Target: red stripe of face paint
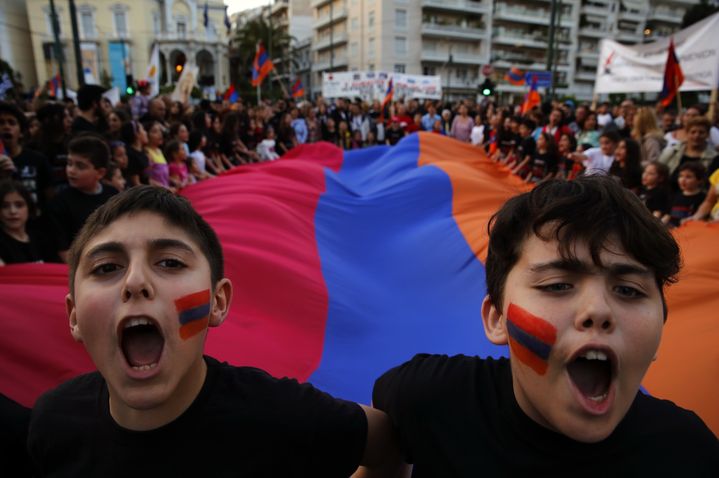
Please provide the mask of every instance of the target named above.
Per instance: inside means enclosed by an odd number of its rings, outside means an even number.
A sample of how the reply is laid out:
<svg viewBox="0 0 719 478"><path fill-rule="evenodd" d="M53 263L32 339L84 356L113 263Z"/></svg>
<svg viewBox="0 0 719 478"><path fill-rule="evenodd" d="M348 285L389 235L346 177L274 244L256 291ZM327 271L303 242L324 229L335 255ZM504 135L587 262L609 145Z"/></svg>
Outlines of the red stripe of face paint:
<svg viewBox="0 0 719 478"><path fill-rule="evenodd" d="M553 345L556 340L556 328L550 323L543 319L532 314L520 307L514 304L510 304L507 313L507 318L517 326L529 334L549 345Z"/></svg>
<svg viewBox="0 0 719 478"><path fill-rule="evenodd" d="M175 300L176 309L178 312L182 312L186 310L191 309L210 302L210 289L205 290L187 295Z"/></svg>
<svg viewBox="0 0 719 478"><path fill-rule="evenodd" d="M525 347L510 337L509 341L512 352L512 357L517 359L529 367L540 375L545 375L548 364Z"/></svg>
<svg viewBox="0 0 719 478"><path fill-rule="evenodd" d="M180 337L184 340L191 338L207 328L209 324L209 318L203 318L205 319L196 320L188 323L182 326L179 331Z"/></svg>

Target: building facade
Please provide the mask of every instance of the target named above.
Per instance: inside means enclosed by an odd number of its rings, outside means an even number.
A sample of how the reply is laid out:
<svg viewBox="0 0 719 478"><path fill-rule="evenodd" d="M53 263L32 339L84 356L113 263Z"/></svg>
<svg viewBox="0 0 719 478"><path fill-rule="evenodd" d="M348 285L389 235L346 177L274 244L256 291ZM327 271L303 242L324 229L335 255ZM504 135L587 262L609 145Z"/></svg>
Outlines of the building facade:
<svg viewBox="0 0 719 478"><path fill-rule="evenodd" d="M221 0L203 1L195 0L75 0L82 67L86 80L116 86L123 92L129 79L144 79L154 43L159 44L160 54L161 85L173 84L187 61L199 67L198 85L202 88L224 90L229 82L227 54L227 33L225 25L225 6ZM58 59L55 52L51 10L48 0L26 0L26 5L30 26L37 79L42 83L58 73ZM55 1L60 40L64 58L64 71L68 88L76 89L78 81L68 2Z"/></svg>
<svg viewBox="0 0 719 478"><path fill-rule="evenodd" d="M29 89L37 84L37 79L35 68L34 53L32 47L32 33L30 29L27 11L23 0L4 0L0 6L0 59L8 63L19 76L24 88Z"/></svg>
<svg viewBox="0 0 719 478"><path fill-rule="evenodd" d="M475 94L483 78L481 71L483 65L492 65L496 81L512 66L527 70L546 70L550 44L551 0L312 0L313 13L313 94L321 91L322 73L334 71L377 70L441 76L443 88L450 98ZM598 58L599 40L607 37L630 44L667 36L679 29L684 12L698 0L557 0L553 52L557 94L575 96L581 99L591 99ZM499 93L523 93L527 88L514 86L498 81Z"/></svg>

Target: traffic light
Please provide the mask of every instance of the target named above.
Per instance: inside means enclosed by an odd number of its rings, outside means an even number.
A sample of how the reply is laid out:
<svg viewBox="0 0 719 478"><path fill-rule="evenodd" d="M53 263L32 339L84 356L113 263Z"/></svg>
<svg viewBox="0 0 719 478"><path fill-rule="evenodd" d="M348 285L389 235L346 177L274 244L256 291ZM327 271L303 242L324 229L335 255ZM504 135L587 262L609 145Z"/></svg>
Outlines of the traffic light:
<svg viewBox="0 0 719 478"><path fill-rule="evenodd" d="M486 97L491 96L494 94L495 85L493 81L488 78L486 78L483 83L479 86L479 90L482 95Z"/></svg>
<svg viewBox="0 0 719 478"><path fill-rule="evenodd" d="M134 80L133 75L129 74L130 75L126 75L126 94L131 96L134 95L135 91L134 84Z"/></svg>

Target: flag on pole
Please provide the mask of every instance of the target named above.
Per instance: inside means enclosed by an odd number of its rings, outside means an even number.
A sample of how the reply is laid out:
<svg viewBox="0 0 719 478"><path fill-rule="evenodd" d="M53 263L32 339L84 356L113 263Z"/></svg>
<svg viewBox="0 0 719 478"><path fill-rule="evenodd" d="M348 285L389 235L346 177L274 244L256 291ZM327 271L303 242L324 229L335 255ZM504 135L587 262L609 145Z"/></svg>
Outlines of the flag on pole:
<svg viewBox="0 0 719 478"><path fill-rule="evenodd" d="M58 100L61 95L62 86L61 79L59 73L54 76L51 79L48 83L48 90L51 96L55 97Z"/></svg>
<svg viewBox="0 0 719 478"><path fill-rule="evenodd" d="M273 70L274 66L261 42L258 42L257 49L252 68L252 86L255 87L260 85L268 74Z"/></svg>
<svg viewBox="0 0 719 478"><path fill-rule="evenodd" d="M515 67L511 67L505 75L504 79L511 84L517 86L522 86L526 84L526 80L524 72L519 69Z"/></svg>
<svg viewBox="0 0 719 478"><path fill-rule="evenodd" d="M384 118L384 112L386 107L392 102L394 89L393 86L393 78L389 78L388 84L385 96L382 103L381 108L380 119L383 120Z"/></svg>
<svg viewBox="0 0 719 478"><path fill-rule="evenodd" d="M146 79L150 85L151 96L157 96L159 93L159 70L160 66L159 57L159 47L158 43L155 43L152 50L149 63L147 68L146 75Z"/></svg>
<svg viewBox="0 0 719 478"><path fill-rule="evenodd" d="M297 78L295 82L292 86L292 96L293 98L297 98L304 97L305 95L304 87L302 83L300 78Z"/></svg>
<svg viewBox="0 0 719 478"><path fill-rule="evenodd" d="M668 55L664 75L663 87L658 99L664 107L669 106L674 99L678 92L680 87L684 80L684 76L677 57L674 45L673 38L671 38L669 44Z"/></svg>
<svg viewBox="0 0 719 478"><path fill-rule="evenodd" d="M205 4L203 14L203 25L205 29L207 29L209 24L209 11L208 2L205 2Z"/></svg>
<svg viewBox="0 0 719 478"><path fill-rule="evenodd" d="M532 109L537 106L541 105L541 97L537 89L537 79L536 75L532 75L531 80L530 89L528 93L525 97L522 107L521 114L523 115L527 113Z"/></svg>
<svg viewBox="0 0 719 478"><path fill-rule="evenodd" d="M225 6L224 18L224 22L228 36L231 30L231 23L227 10L227 8L229 7Z"/></svg>
<svg viewBox="0 0 719 478"><path fill-rule="evenodd" d="M231 84L226 91L223 96L224 101L225 100L229 100L232 104L233 103L237 102L238 98L238 94L235 88L235 84Z"/></svg>
<svg viewBox="0 0 719 478"><path fill-rule="evenodd" d="M2 77L0 81L0 98L4 98L7 91L13 88L14 86L12 81L7 73L3 73Z"/></svg>

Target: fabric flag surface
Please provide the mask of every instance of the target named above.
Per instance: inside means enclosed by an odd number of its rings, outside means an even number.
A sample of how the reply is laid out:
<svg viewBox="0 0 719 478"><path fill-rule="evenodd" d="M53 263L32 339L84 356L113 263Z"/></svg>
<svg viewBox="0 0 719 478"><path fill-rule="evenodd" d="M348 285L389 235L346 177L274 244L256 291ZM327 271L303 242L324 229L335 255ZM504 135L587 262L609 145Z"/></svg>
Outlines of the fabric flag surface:
<svg viewBox="0 0 719 478"><path fill-rule="evenodd" d="M684 81L684 76L675 50L673 38L670 39L667 58L664 75L663 85L662 90L659 96L659 100L664 107L668 107L678 93L680 87Z"/></svg>
<svg viewBox="0 0 719 478"><path fill-rule="evenodd" d="M251 82L253 87L259 86L263 82L265 78L272 70L274 66L261 42L257 46L256 54L252 66L252 80Z"/></svg>
<svg viewBox="0 0 719 478"><path fill-rule="evenodd" d="M303 85L301 81L301 79L297 78L291 88L292 97L295 98L300 98L305 96L304 86Z"/></svg>
<svg viewBox="0 0 719 478"><path fill-rule="evenodd" d="M526 82L525 73L515 67L511 67L507 72L504 77L505 80L511 84L517 86L523 86Z"/></svg>
<svg viewBox="0 0 719 478"><path fill-rule="evenodd" d="M159 93L159 76L160 70L159 43L155 42L152 49L146 73L145 78L150 84L150 96L157 96Z"/></svg>
<svg viewBox="0 0 719 478"><path fill-rule="evenodd" d="M225 269L236 291L229 317L220 327L209 330L206 353L236 365L258 366L277 376L289 376L309 382L338 397L369 404L374 380L383 372L420 352L490 356L507 355L507 347L493 346L484 336L480 315L486 289L484 265L489 217L510 197L529 187L470 145L438 135L421 133L408 136L394 147L383 146L346 152L326 143L299 146L276 162L237 167L232 173L188 187L182 192L217 231L225 252ZM669 314L660 351L643 386L650 392L696 411L717 434L719 430L719 347L719 327L714 312L719 306L719 250L714 245L718 228L697 223L677 230L686 265L678 283L668 289ZM71 340L63 302L68 289L66 265L31 264L0 267L0 393L31 406L40 393L79 373L94 369L83 347Z"/></svg>
<svg viewBox="0 0 719 478"><path fill-rule="evenodd" d="M537 77L533 75L531 79L530 87L529 91L525 97L521 110L521 114L523 115L527 113L537 106L541 105L541 97L537 89Z"/></svg>
<svg viewBox="0 0 719 478"><path fill-rule="evenodd" d="M235 103L237 102L239 97L234 84L231 84L226 91L223 96L223 100L227 100L231 103Z"/></svg>

